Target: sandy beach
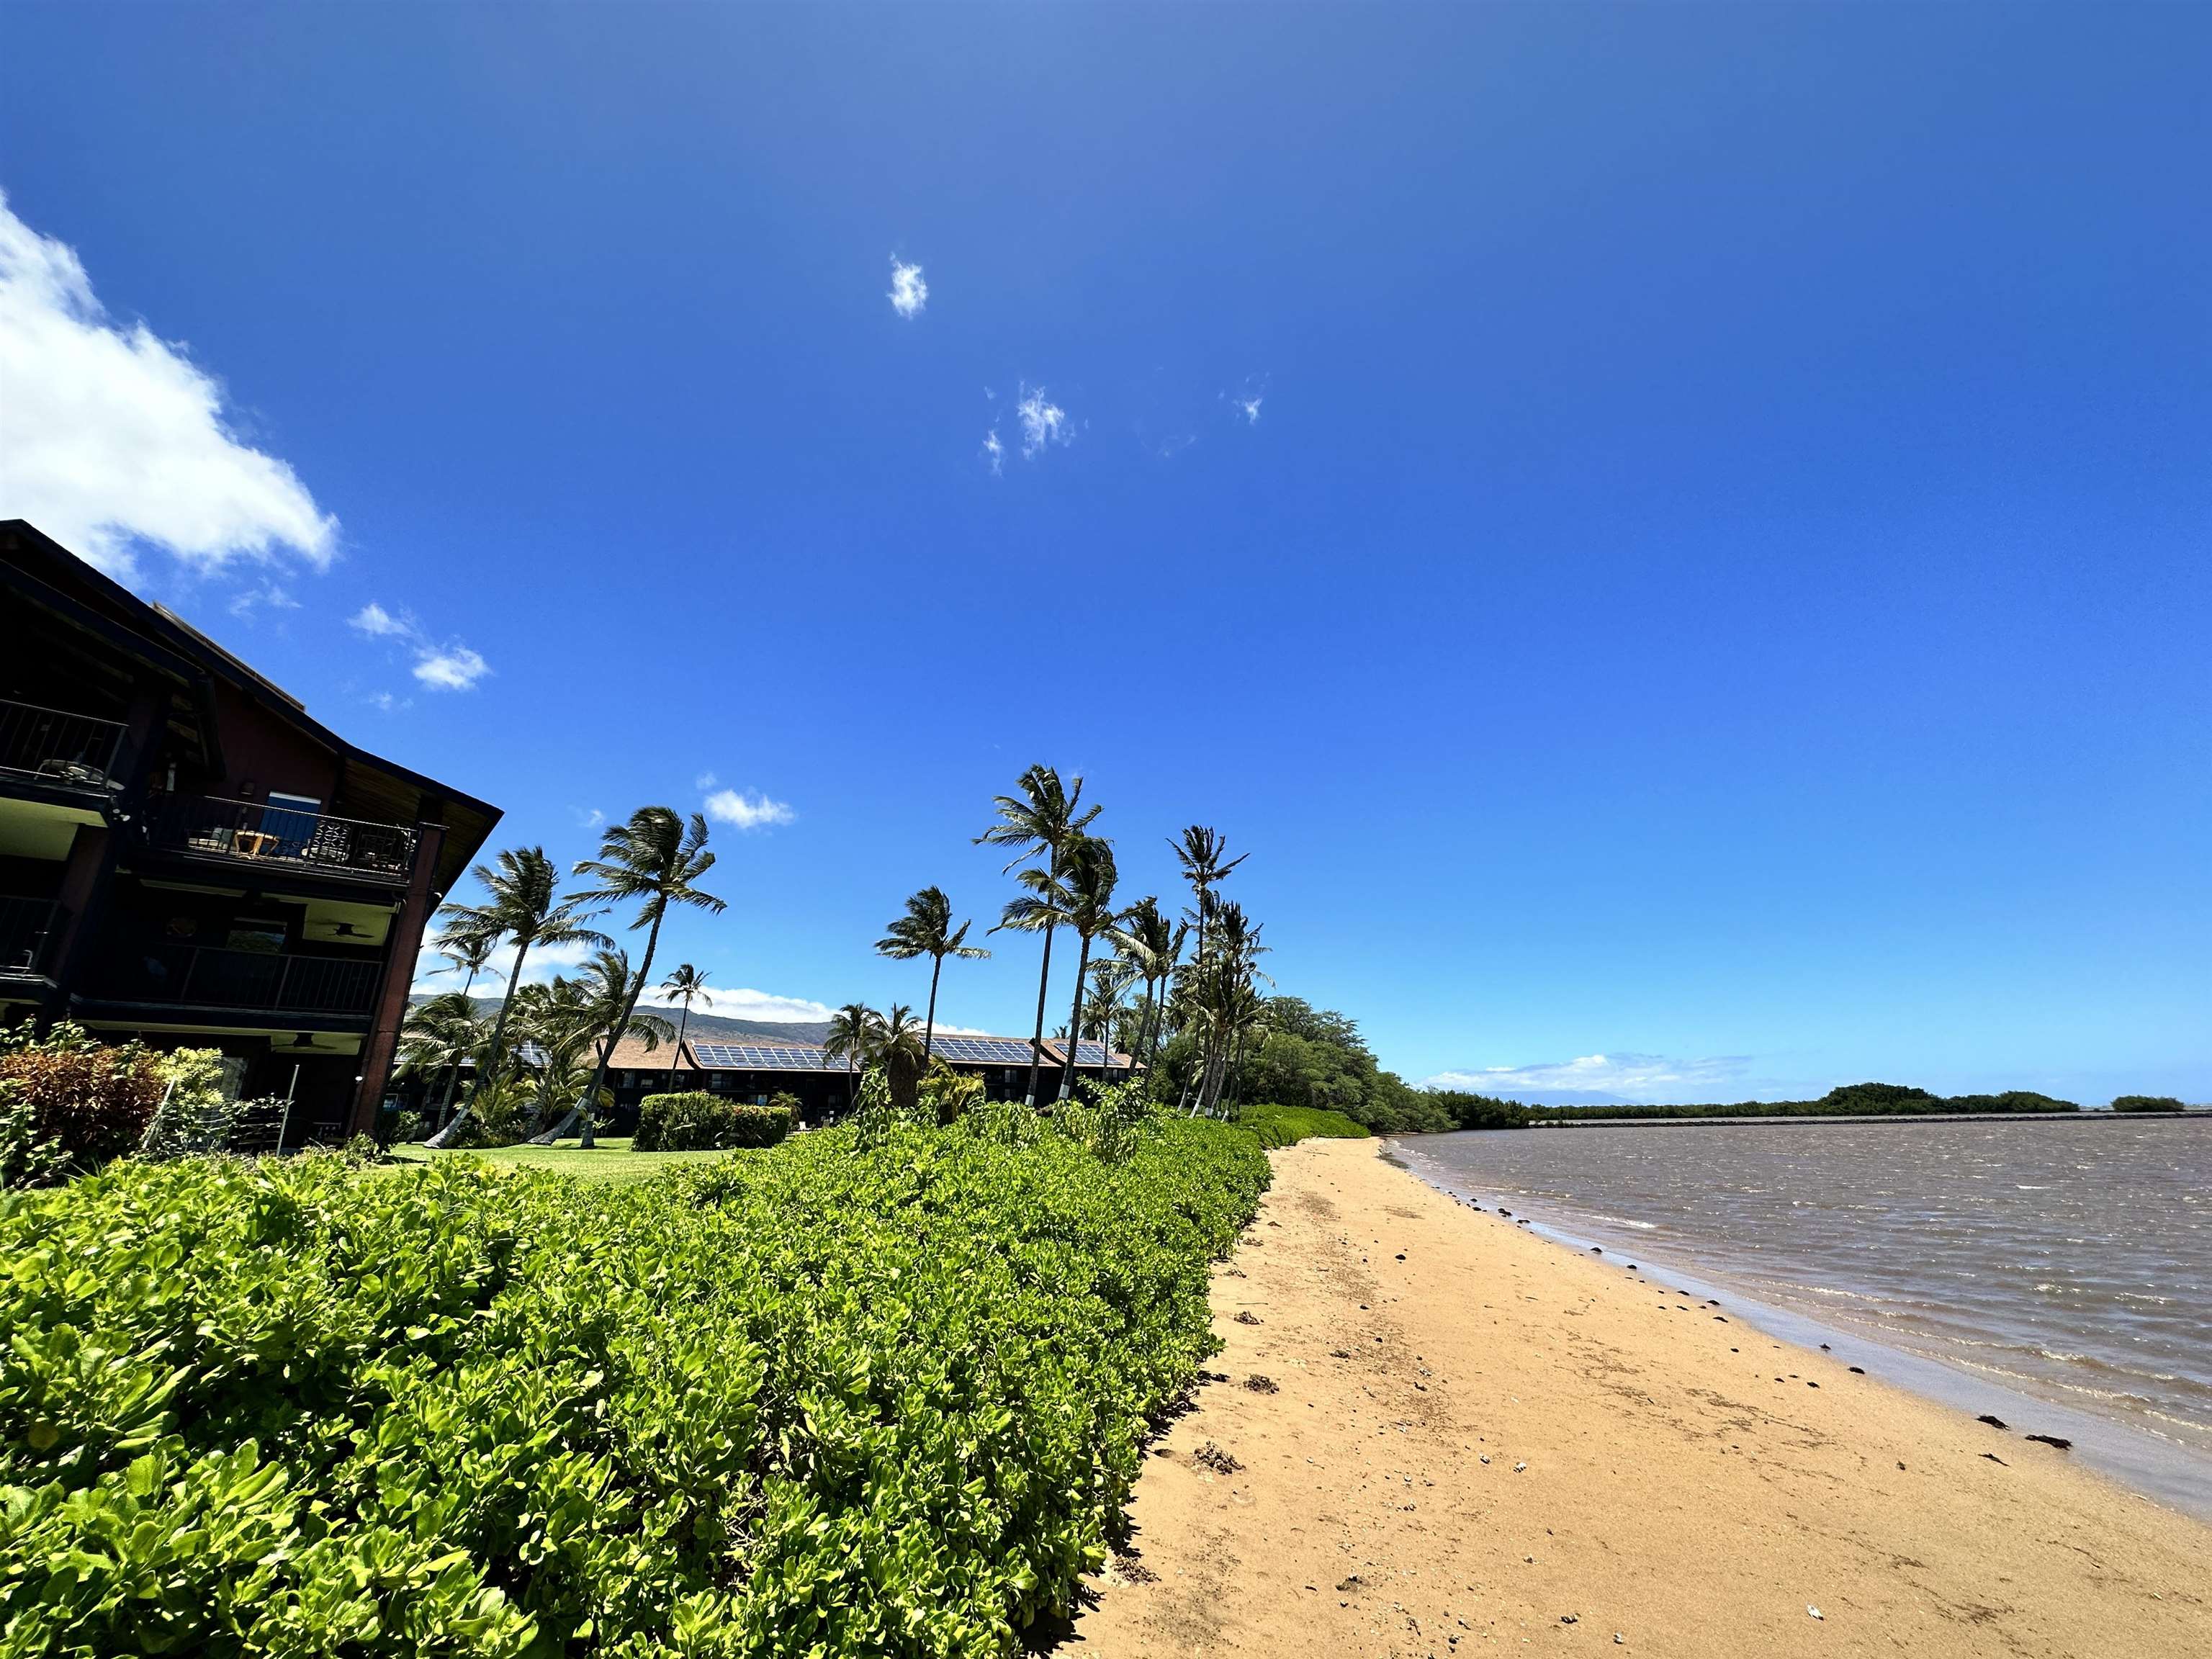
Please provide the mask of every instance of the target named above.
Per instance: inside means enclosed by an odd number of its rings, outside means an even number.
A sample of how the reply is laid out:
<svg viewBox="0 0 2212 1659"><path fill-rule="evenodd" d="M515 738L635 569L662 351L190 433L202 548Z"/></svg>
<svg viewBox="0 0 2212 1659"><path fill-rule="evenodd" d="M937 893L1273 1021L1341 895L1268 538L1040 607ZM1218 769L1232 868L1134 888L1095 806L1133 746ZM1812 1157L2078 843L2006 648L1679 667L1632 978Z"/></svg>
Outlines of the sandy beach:
<svg viewBox="0 0 2212 1659"><path fill-rule="evenodd" d="M1457 1204L1386 1161L1377 1141L1310 1141L1274 1154L1277 1182L1245 1243L1214 1279L1218 1376L1156 1446L1137 1488L1128 1550L1100 1578L1067 1649L1101 1655L1443 1656L1507 1648L1678 1656L1990 1655L2144 1659L2212 1653L2212 1530L2074 1465L2065 1452L2026 1440L2033 1422L1996 1429L1770 1337L1610 1255L1579 1255Z"/></svg>

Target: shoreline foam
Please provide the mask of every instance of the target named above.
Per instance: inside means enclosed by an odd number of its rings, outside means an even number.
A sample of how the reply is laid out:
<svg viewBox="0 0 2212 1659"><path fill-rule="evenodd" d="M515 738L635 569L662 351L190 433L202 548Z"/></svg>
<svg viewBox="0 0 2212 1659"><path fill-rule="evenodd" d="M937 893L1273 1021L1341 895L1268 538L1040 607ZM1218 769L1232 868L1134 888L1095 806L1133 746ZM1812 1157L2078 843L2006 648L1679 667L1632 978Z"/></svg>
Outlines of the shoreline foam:
<svg viewBox="0 0 2212 1659"><path fill-rule="evenodd" d="M1723 1308L1705 1307L1464 1206L1385 1159L1375 1142L1308 1142L1276 1154L1277 1183L1243 1245L1214 1279L1218 1377L1156 1445L1135 1492L1127 1551L1109 1567L1070 1646L1105 1655L1458 1655L1527 1643L1684 1656L1883 1653L2179 1656L2212 1648L2212 1530L2079 1466L2070 1455L1981 1425L1820 1353L1782 1345Z"/></svg>

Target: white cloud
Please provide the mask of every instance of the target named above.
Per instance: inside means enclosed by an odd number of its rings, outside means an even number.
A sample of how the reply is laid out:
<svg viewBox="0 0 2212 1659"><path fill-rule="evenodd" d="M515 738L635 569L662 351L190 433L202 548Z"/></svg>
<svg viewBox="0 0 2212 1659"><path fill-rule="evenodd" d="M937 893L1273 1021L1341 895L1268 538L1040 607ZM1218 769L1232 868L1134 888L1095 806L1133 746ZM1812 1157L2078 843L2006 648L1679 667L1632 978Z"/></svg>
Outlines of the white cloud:
<svg viewBox="0 0 2212 1659"><path fill-rule="evenodd" d="M920 264L903 263L894 254L891 258L892 285L888 295L896 311L903 318L915 317L925 308L928 296L928 289Z"/></svg>
<svg viewBox="0 0 2212 1659"><path fill-rule="evenodd" d="M185 346L161 340L142 322L125 324L107 316L75 250L26 226L0 196L0 516L21 516L104 569L124 578L134 574L133 541L156 544L203 574L237 559L276 562L284 548L319 569L335 556L337 528L287 464L245 443L233 429L223 386L191 361Z"/></svg>
<svg viewBox="0 0 2212 1659"><path fill-rule="evenodd" d="M693 1012L719 1017L775 1023L827 1021L836 1011L819 1002L744 988L728 988L717 987L710 981L708 989L713 999L711 1006L695 1002ZM681 1015L680 1005L659 1002L650 994L641 999L641 1005L672 1018Z"/></svg>
<svg viewBox="0 0 2212 1659"><path fill-rule="evenodd" d="M588 810L572 807L571 811L579 826L586 829L600 827L605 821L604 811L596 808Z"/></svg>
<svg viewBox="0 0 2212 1659"><path fill-rule="evenodd" d="M241 589L232 599L228 608L231 615L242 618L249 618L257 608L264 606L272 611L295 610L300 608L299 603L281 583L272 580Z"/></svg>
<svg viewBox="0 0 2212 1659"><path fill-rule="evenodd" d="M581 942L532 946L524 962L522 983L546 983L558 974L571 973L586 961L596 947ZM410 988L414 991L435 994L460 989L466 975L459 971L433 972L446 965L437 953L435 935L427 936L419 953ZM495 951L484 969L477 974L471 994L497 999L502 994L515 960L514 947L504 945Z"/></svg>
<svg viewBox="0 0 2212 1659"><path fill-rule="evenodd" d="M422 651L412 672L418 681L435 690L467 690L491 671L482 655L468 647L456 646Z"/></svg>
<svg viewBox="0 0 2212 1659"><path fill-rule="evenodd" d="M982 446L982 452L994 475L1000 476L1003 471L1004 446L994 427L987 434Z"/></svg>
<svg viewBox="0 0 2212 1659"><path fill-rule="evenodd" d="M351 627L368 636L400 641L415 656L412 675L420 683L436 690L468 690L493 671L481 653L459 641L439 642L432 639L410 614L394 615L373 600L349 619Z"/></svg>
<svg viewBox="0 0 2212 1659"><path fill-rule="evenodd" d="M1675 1103L1704 1103L1719 1098L1714 1091L1741 1085L1747 1061L1741 1056L1677 1060L1655 1054L1593 1054L1562 1062L1516 1066L1455 1069L1423 1079L1425 1086L1462 1090L1531 1102L1603 1103L1617 1100Z"/></svg>
<svg viewBox="0 0 2212 1659"><path fill-rule="evenodd" d="M713 789L718 781L717 775L713 770L708 770L698 775L695 779L695 787L702 792Z"/></svg>
<svg viewBox="0 0 2212 1659"><path fill-rule="evenodd" d="M1044 389L1024 386L1017 410L1023 431L1022 453L1024 459L1030 459L1054 442L1064 445L1072 441L1073 433L1065 410L1048 400Z"/></svg>
<svg viewBox="0 0 2212 1659"><path fill-rule="evenodd" d="M707 796L705 810L709 817L745 830L775 825L788 824L796 817L789 805L769 799L763 794L751 793L725 788Z"/></svg>
<svg viewBox="0 0 2212 1659"><path fill-rule="evenodd" d="M1257 424L1263 400L1261 397L1255 395L1249 397L1239 397L1234 400L1237 408L1243 412L1249 424Z"/></svg>

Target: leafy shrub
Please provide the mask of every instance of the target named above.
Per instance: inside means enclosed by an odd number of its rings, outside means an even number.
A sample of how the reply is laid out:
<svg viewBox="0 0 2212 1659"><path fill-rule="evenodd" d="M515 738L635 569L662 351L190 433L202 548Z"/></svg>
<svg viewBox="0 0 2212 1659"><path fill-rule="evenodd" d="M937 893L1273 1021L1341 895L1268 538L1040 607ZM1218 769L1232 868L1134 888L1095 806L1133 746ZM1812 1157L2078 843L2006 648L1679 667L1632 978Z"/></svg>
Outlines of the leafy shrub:
<svg viewBox="0 0 2212 1659"><path fill-rule="evenodd" d="M702 1091L647 1096L640 1103L638 1121L632 1143L634 1152L649 1152L769 1146L781 1141L789 1132L793 1117L789 1108L774 1104L761 1106L738 1103Z"/></svg>
<svg viewBox="0 0 2212 1659"><path fill-rule="evenodd" d="M2180 1112L2185 1109L2184 1103L2177 1097L2139 1095L2128 1095L2117 1097L2111 1103L2112 1111L2125 1113L2159 1113Z"/></svg>
<svg viewBox="0 0 2212 1659"><path fill-rule="evenodd" d="M1465 1091L1434 1090L1425 1091L1449 1115L1449 1127L1458 1130L1520 1128L1528 1126L1529 1110L1520 1103Z"/></svg>
<svg viewBox="0 0 2212 1659"><path fill-rule="evenodd" d="M1268 1171L1250 1136L1217 1125L1158 1123L1127 1163L1109 1167L1059 1133L1006 1146L967 1124L943 1131L894 1127L875 1152L843 1128L656 1182L605 1187L449 1159L407 1173L368 1173L340 1157L122 1165L70 1188L0 1198L0 1324L15 1334L0 1361L0 1649L8 1653L564 1656L1010 1656L1035 1619L1066 1609L1127 1497L1145 1431L1212 1353L1207 1268L1249 1219Z"/></svg>
<svg viewBox="0 0 2212 1659"><path fill-rule="evenodd" d="M0 1085L9 1085L19 1103L13 1109L34 1161L50 1164L57 1153L69 1170L92 1170L134 1150L155 1114L167 1085L159 1054L135 1042L115 1046L102 1045L71 1023L58 1024L46 1038L37 1037L27 1022L0 1032Z"/></svg>
<svg viewBox="0 0 2212 1659"><path fill-rule="evenodd" d="M1344 1114L1327 1109L1254 1103L1242 1109L1237 1122L1257 1134L1263 1148L1285 1147L1306 1138L1367 1138L1369 1130Z"/></svg>
<svg viewBox="0 0 2212 1659"><path fill-rule="evenodd" d="M0 1188L48 1185L66 1178L70 1161L58 1141L42 1133L39 1113L15 1080L0 1077Z"/></svg>

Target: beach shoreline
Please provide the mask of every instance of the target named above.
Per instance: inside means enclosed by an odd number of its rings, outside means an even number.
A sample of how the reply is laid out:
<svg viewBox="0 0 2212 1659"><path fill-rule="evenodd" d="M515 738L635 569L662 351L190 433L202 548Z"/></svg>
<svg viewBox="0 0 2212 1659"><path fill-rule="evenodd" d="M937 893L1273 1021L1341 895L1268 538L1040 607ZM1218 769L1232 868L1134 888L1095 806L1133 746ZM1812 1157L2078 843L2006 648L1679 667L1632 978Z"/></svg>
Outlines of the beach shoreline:
<svg viewBox="0 0 2212 1659"><path fill-rule="evenodd" d="M1655 1282L1467 1206L1391 1162L1376 1141L1308 1141L1274 1154L1277 1182L1234 1258L1217 1269L1212 1301L1224 1348L1209 1383L1153 1448L1133 1501L1130 1534L1067 1644L1102 1654L1443 1655L1536 1644L1688 1656L1873 1653L2182 1656L2212 1647L2212 1529L2083 1468L2067 1453L1986 1425L1818 1352L1783 1343L1662 1275Z"/></svg>

